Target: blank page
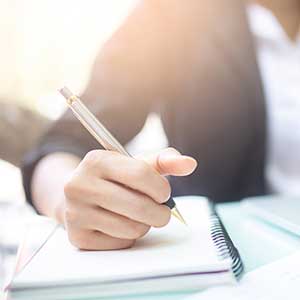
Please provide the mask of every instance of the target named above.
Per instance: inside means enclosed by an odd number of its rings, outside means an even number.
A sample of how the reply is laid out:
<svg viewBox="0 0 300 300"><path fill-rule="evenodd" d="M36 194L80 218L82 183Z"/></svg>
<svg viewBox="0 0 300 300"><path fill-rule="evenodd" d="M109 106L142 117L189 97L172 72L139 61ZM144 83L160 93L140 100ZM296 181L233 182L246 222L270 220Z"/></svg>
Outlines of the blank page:
<svg viewBox="0 0 300 300"><path fill-rule="evenodd" d="M176 199L177 205L189 226L182 225L174 216L168 225L161 229L153 229L143 238L137 242L133 248L124 250L110 251L81 251L72 246L69 242L66 233L63 229L59 229L43 248L20 274L15 278L13 286L42 285L58 282L61 284L81 282L101 282L109 280L126 279L153 277L162 275L221 271L230 269L230 260L220 261L210 235L209 209L206 198L189 196Z"/></svg>

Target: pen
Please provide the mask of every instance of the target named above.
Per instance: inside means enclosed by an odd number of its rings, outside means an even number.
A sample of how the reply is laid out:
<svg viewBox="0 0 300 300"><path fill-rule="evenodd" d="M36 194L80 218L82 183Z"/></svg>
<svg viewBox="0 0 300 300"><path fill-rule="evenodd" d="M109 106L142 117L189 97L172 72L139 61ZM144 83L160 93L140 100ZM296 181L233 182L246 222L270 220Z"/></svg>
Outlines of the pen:
<svg viewBox="0 0 300 300"><path fill-rule="evenodd" d="M107 150L114 151L127 156L132 157L125 149L116 139L105 127L90 111L76 95L71 92L68 88L65 87L59 90L60 94L66 99L68 105L74 114L82 124L97 141ZM172 215L174 216L183 223L186 224L185 220L177 208L174 200L171 196L168 201L163 205L167 205L171 210Z"/></svg>

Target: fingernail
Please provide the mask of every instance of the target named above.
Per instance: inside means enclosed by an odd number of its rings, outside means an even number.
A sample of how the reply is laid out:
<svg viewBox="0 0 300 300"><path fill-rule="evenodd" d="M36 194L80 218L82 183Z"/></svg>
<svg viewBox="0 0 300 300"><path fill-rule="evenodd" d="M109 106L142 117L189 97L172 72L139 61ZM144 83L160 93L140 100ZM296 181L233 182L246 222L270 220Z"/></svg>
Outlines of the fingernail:
<svg viewBox="0 0 300 300"><path fill-rule="evenodd" d="M181 156L181 153L175 149L173 148L168 148L164 150L160 153L161 158L162 157L176 157Z"/></svg>

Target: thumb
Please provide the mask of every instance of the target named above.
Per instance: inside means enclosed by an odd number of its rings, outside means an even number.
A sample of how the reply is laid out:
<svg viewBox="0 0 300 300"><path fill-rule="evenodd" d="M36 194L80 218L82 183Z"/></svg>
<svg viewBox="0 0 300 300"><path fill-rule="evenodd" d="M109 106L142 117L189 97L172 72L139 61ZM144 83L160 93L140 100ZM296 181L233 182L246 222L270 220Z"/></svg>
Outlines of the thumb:
<svg viewBox="0 0 300 300"><path fill-rule="evenodd" d="M193 158L189 156L181 155L176 149L172 148L166 148L158 153L158 154L147 157L143 159L150 164L162 175L185 176L191 174L196 169L197 165L197 161Z"/></svg>

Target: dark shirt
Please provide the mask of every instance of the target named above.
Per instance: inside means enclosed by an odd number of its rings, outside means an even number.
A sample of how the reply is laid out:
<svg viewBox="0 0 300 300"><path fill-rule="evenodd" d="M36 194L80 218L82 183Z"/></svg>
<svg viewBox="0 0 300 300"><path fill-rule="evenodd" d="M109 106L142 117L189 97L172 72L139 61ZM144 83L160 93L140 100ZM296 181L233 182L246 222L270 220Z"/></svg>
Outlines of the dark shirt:
<svg viewBox="0 0 300 300"><path fill-rule="evenodd" d="M140 131L148 114L153 111L159 111L170 145L183 153L193 156L198 160L199 166L194 174L185 178L170 178L174 196L189 194L204 195L216 201L233 201L248 196L265 194L264 166L265 162L265 125L266 121L264 98L251 35L248 26L242 1L234 0L194 0L184 1L180 0L146 1L141 2L121 27L104 46L97 57L89 84L81 97L93 112L124 145ZM30 202L30 181L35 166L39 160L47 154L59 151L70 152L82 157L90 150L99 148L98 144L73 116L69 111L61 119L56 122L42 140L24 159L23 176L27 198Z"/></svg>

